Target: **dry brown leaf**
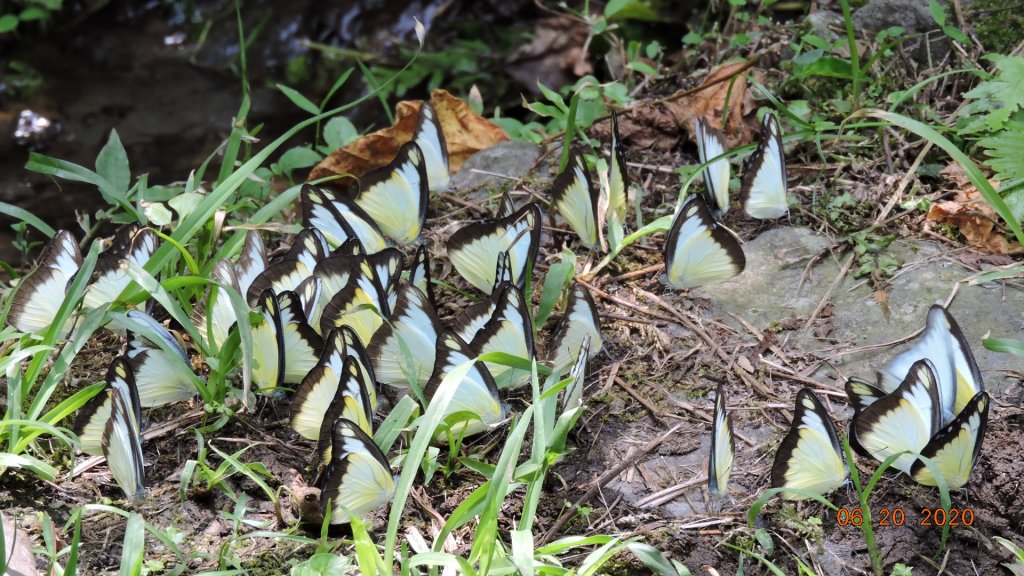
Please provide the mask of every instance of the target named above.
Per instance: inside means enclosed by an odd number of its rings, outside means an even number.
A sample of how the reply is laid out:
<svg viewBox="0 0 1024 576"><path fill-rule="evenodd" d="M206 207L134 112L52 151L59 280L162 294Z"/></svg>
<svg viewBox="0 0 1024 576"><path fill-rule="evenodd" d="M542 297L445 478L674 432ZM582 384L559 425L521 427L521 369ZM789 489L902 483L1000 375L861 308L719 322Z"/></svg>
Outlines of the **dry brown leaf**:
<svg viewBox="0 0 1024 576"><path fill-rule="evenodd" d="M348 175L359 177L373 169L386 165L392 161L400 148L413 137L421 101L402 101L397 104L394 125L364 136L334 152L314 167L309 176L311 180L337 175ZM472 111L465 102L443 90L433 90L430 102L435 109L444 134L449 155L449 166L452 173L456 172L467 158L478 151L509 139L501 128Z"/></svg>
<svg viewBox="0 0 1024 576"><path fill-rule="evenodd" d="M516 49L506 60L506 73L520 81L526 88L535 93L539 91L536 85L538 81L551 88L557 89L593 72L593 67L588 58L585 48L589 31L586 23L566 16L556 16L538 21L531 35L532 41Z"/></svg>
<svg viewBox="0 0 1024 576"><path fill-rule="evenodd" d="M687 129L692 139L697 131L695 127L697 118L703 118L716 128L721 129L722 123L722 112L728 101L729 128L725 134L730 147L750 142L759 126L753 114L755 107L749 89L748 83L742 72L747 66L747 62L738 61L727 63L712 71L700 86L706 87L684 97L668 101L666 105L674 116L678 125Z"/></svg>
<svg viewBox="0 0 1024 576"><path fill-rule="evenodd" d="M955 201L938 202L932 205L927 215L927 221L955 225L967 241L975 247L994 254L1005 254L1009 252L1019 250L1020 246L1007 240L1002 232L996 225L1000 217L971 183L959 165L951 162L939 173L957 187ZM993 182L993 187L998 187L998 183Z"/></svg>

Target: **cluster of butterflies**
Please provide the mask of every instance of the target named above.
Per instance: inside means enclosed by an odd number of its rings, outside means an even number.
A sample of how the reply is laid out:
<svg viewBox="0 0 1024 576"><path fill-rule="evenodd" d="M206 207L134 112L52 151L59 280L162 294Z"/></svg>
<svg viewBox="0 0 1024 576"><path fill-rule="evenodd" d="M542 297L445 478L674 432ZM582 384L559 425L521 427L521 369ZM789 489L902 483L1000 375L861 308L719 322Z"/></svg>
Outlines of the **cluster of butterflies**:
<svg viewBox="0 0 1024 576"><path fill-rule="evenodd" d="M726 139L722 133L698 118L697 123L698 158L703 167L704 195L691 195L675 214L664 248L665 282L675 289L688 289L725 281L739 275L745 267L745 256L736 235L719 222L729 208L730 165L727 156ZM747 159L741 183L741 202L747 214L758 219L774 219L787 215L789 208L788 190L781 128L775 115L769 112L764 115L756 149Z"/></svg>
<svg viewBox="0 0 1024 576"><path fill-rule="evenodd" d="M934 471L921 457L931 460L948 489L958 489L966 484L980 452L987 423L990 398L985 391L980 371L963 334L952 315L941 305L933 305L928 312L926 328L916 343L896 356L880 370L876 384L854 376L846 382L846 392L855 412L849 431L850 446L860 454L882 462L894 456L893 467L923 485L938 486ZM780 492L782 498L795 500L807 498L808 494L825 495L845 483L848 471L841 444L832 421L819 398L807 387L798 392L792 426L777 451L771 473L771 487L799 489ZM709 490L715 496L726 493L734 456L734 444L731 421L726 412L722 388L720 384L716 400L709 472Z"/></svg>
<svg viewBox="0 0 1024 576"><path fill-rule="evenodd" d="M210 275L213 283L191 317L200 335L216 350L227 342L239 320L252 323L252 363L249 374L258 394L285 387L293 388L291 423L300 436L317 442L318 481L324 513L330 505L332 523L342 523L388 502L394 490L394 477L387 459L372 439L381 384L399 391L415 389L428 403L452 369L486 353L498 352L529 361L536 358L532 306L523 294L541 243L542 213L536 202L517 208L506 193L494 217L464 226L447 239L447 256L456 271L485 296L459 312L450 326L443 326L437 314L429 251L419 244L407 267L401 247L420 239L430 193L448 186L447 153L442 130L430 105L423 103L414 140L404 145L392 163L361 178L354 194L305 185L300 196L304 227L283 256L271 260L259 231L249 230L236 261L216 261ZM144 466L142 456L143 409L195 397L195 376L188 353L175 336L145 311L130 311L126 315L142 333L128 331L126 351L109 366L106 389L82 409L74 426L84 452L106 456L117 484L132 498L144 494ZM73 235L61 231L48 244L35 271L20 285L8 321L23 332L41 333L53 319L82 260ZM586 289L575 284L542 357L560 375L568 371L574 380L563 396L563 407L582 403L582 370L603 345L596 306ZM477 361L462 379L446 408L452 434L467 436L492 428L506 417L499 391L528 383L531 372L494 361ZM143 267L157 248L155 232L135 226L119 231L112 246L99 257L96 278L86 293L87 305L114 302L130 282L123 261L129 259ZM229 293L234 292L245 303L245 316L240 316Z"/></svg>

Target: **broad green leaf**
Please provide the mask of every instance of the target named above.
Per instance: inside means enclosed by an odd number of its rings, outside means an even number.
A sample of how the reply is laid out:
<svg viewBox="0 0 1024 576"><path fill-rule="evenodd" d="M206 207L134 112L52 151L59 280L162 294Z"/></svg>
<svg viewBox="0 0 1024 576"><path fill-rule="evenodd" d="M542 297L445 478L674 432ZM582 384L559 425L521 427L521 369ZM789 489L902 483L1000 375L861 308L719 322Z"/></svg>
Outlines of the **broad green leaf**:
<svg viewBox="0 0 1024 576"><path fill-rule="evenodd" d="M18 27L19 21L18 17L13 14L6 14L0 17L0 34L10 32L14 30Z"/></svg>
<svg viewBox="0 0 1024 576"><path fill-rule="evenodd" d="M338 116L331 119L324 125L323 132L323 138L328 148L333 151L345 146L359 137L358 131L349 119L343 116Z"/></svg>
<svg viewBox="0 0 1024 576"><path fill-rule="evenodd" d="M96 172L113 186L115 192L121 195L125 194L130 186L130 176L129 163L126 152L115 129L111 130L108 140L97 156L96 163Z"/></svg>

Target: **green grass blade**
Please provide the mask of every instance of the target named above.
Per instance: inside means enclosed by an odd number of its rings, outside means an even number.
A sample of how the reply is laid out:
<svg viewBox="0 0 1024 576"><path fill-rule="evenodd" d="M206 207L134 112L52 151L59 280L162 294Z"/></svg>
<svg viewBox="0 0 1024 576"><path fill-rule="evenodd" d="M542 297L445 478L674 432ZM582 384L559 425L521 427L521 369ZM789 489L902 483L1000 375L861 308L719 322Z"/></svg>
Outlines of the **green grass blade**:
<svg viewBox="0 0 1024 576"><path fill-rule="evenodd" d="M137 576L141 574L145 547L145 524L142 516L133 512L128 518L122 553L119 576Z"/></svg>
<svg viewBox="0 0 1024 576"><path fill-rule="evenodd" d="M1017 239L1018 243L1024 244L1024 233L1019 222L1014 218L1011 210L1004 200L988 181L977 164L948 139L932 127L919 121L896 113L874 109L863 111L863 114L881 119L915 134L931 142L943 150L963 168L970 182L975 186L985 199L1006 223Z"/></svg>
<svg viewBox="0 0 1024 576"><path fill-rule="evenodd" d="M49 238L53 238L57 231L30 212L24 209L5 202L0 202L0 214L5 214L18 221L22 221L32 226L40 231Z"/></svg>

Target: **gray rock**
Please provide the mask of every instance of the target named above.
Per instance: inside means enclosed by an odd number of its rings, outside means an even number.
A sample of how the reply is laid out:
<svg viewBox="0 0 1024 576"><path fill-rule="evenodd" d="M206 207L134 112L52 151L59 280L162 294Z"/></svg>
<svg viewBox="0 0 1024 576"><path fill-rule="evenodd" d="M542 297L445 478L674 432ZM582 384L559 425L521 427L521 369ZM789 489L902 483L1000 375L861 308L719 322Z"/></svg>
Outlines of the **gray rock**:
<svg viewBox="0 0 1024 576"><path fill-rule="evenodd" d="M871 285L848 274L831 294L833 332L820 339L811 332L781 331L777 337L785 343L783 350L797 349L827 360L832 367L824 366L813 377L826 382L832 378L840 387L851 374L873 379L875 371L908 344L844 355L843 350L887 343L909 336L924 326L928 307L946 300L956 284L973 274L945 255L946 247L925 240L895 241L885 253L904 263L889 285L887 309L874 299ZM695 291L711 302L713 316L742 329L730 314L743 318L759 330L775 328L785 319L804 319L812 312L837 274L843 257L829 258L812 268L803 286L798 289L808 258L828 247L828 240L806 229L778 228L765 232L744 246L748 268L732 281ZM1024 371L1024 358L988 351L981 345L984 337L1024 338L1024 292L996 283L981 285L961 284L949 309L964 333L985 379L985 385L997 400L1011 387L1005 370Z"/></svg>
<svg viewBox="0 0 1024 576"><path fill-rule="evenodd" d="M907 35L924 34L923 39L909 40L903 44L903 48L919 64L927 66L944 58L950 49L948 39L940 30L931 14L928 0L873 0L853 13L852 18L855 30L876 33L895 26L901 27ZM940 0L941 5L945 6L947 2Z"/></svg>
<svg viewBox="0 0 1024 576"><path fill-rule="evenodd" d="M806 16L805 24L809 27L811 32L817 36L832 41L836 40L840 35L834 29L842 29L844 22L842 15L838 13L828 10L818 10Z"/></svg>
<svg viewBox="0 0 1024 576"><path fill-rule="evenodd" d="M509 182L524 177L537 161L542 151L540 147L531 143L520 141L507 141L478 152L469 158L452 177L451 186L457 194L464 196L484 188L506 188Z"/></svg>

